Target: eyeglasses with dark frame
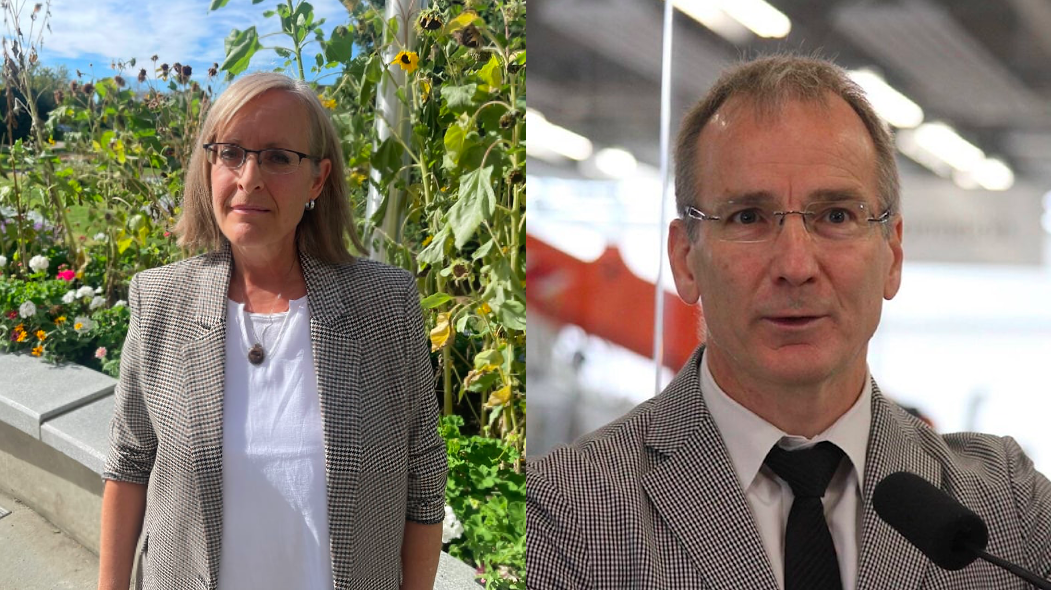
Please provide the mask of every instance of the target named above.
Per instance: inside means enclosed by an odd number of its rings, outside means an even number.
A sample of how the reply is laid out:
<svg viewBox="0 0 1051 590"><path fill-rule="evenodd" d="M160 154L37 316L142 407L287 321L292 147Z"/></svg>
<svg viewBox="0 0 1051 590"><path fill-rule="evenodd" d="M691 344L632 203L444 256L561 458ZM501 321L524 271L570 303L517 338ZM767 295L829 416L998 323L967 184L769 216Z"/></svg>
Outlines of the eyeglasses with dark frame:
<svg viewBox="0 0 1051 590"><path fill-rule="evenodd" d="M891 219L892 211L888 209L878 216L872 216L870 206L862 201L841 200L808 203L802 210L776 210L772 207L751 202L728 201L717 206L713 213L706 213L692 206L683 207L682 216L687 220L711 221L712 235L717 240L744 243L759 243L771 240L778 234L787 215L800 215L807 230L811 235L830 240L848 240L863 237L874 224L885 225Z"/></svg>
<svg viewBox="0 0 1051 590"><path fill-rule="evenodd" d="M214 165L220 165L226 168L236 170L241 168L247 160L248 154L257 154L257 162L264 173L275 175L291 174L299 168L303 159L319 162L321 158L292 150L280 148L268 148L260 150L253 150L245 148L237 144L229 143L214 142L202 145L208 154L208 161Z"/></svg>

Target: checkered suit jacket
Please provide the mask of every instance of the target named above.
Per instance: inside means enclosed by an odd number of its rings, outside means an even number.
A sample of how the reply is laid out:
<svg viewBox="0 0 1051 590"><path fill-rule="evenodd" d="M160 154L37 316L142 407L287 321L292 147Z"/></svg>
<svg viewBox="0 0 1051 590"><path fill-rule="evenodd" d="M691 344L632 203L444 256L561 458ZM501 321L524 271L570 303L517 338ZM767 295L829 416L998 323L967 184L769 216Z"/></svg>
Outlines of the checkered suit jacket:
<svg viewBox="0 0 1051 590"><path fill-rule="evenodd" d="M606 427L527 465L527 570L530 589L652 589L777 590L776 581L723 440L700 395L700 350L662 393ZM989 551L1045 576L1051 573L1051 486L1012 439L970 433L941 436L882 396L873 386L872 419L864 481L862 547L859 556L858 590L1020 590L1029 586L983 561L953 573L935 566L876 515L871 502L874 486L891 472L910 471L935 484L978 513L989 524Z"/></svg>
<svg viewBox="0 0 1051 590"><path fill-rule="evenodd" d="M332 568L336 589L396 589L400 582L400 549L405 519L435 524L443 519L446 472L445 446L437 431L437 405L421 310L413 277L401 270L366 259L334 266L300 254L311 310L310 328L324 431ZM221 472L226 304L233 259L227 249L138 274L132 281L129 299L131 321L123 353L104 478L148 485L143 548L139 556L144 589L217 589L222 518Z"/></svg>

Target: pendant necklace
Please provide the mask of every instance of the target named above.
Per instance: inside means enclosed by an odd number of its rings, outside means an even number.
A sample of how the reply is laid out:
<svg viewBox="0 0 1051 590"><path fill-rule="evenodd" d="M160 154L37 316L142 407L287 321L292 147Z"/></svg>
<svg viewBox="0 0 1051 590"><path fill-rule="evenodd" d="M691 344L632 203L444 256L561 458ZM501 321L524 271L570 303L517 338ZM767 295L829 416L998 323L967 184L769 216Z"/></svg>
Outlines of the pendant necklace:
<svg viewBox="0 0 1051 590"><path fill-rule="evenodd" d="M249 349L247 356L249 362L256 366L260 364L266 359L266 351L262 343L266 341L266 336L269 329L273 324L272 316L281 299L282 293L278 293L276 302L271 308L266 327L262 331L262 337L257 340ZM281 322L281 326L278 332L274 345L278 343L284 331L285 326L291 313L291 302L289 302L289 308ZM247 325L250 320L248 313L242 306L245 315L242 327L246 341L251 342L247 335ZM291 273L295 265L295 259L286 276L285 283L287 286L287 278ZM254 323L253 325L253 335L255 334Z"/></svg>

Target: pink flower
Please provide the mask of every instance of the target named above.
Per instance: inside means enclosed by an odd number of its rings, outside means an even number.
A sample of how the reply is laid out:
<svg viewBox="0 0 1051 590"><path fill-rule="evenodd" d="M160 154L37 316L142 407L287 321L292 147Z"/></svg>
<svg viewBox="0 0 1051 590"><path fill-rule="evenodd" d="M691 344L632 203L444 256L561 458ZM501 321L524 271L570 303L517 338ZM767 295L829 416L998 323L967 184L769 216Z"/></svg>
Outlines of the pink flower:
<svg viewBox="0 0 1051 590"><path fill-rule="evenodd" d="M95 358L102 360L105 357L107 353L107 349L104 347L98 347L94 354Z"/></svg>
<svg viewBox="0 0 1051 590"><path fill-rule="evenodd" d="M57 278L61 279L67 282L71 282L75 277L75 271L71 270L65 270L57 273Z"/></svg>

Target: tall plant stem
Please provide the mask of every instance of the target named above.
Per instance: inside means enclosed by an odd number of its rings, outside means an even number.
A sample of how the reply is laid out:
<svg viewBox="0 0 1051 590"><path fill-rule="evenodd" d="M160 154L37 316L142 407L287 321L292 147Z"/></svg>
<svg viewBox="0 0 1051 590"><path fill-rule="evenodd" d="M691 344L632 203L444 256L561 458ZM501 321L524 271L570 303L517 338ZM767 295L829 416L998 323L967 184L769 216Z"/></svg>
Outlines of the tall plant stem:
<svg viewBox="0 0 1051 590"><path fill-rule="evenodd" d="M305 81L306 79L301 50L302 47L300 42L295 37L295 32L298 27L293 18L292 22L293 40L295 47L294 52L295 50L296 59L300 80ZM294 14L294 8L291 0L286 0L291 15Z"/></svg>

